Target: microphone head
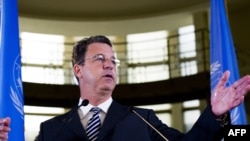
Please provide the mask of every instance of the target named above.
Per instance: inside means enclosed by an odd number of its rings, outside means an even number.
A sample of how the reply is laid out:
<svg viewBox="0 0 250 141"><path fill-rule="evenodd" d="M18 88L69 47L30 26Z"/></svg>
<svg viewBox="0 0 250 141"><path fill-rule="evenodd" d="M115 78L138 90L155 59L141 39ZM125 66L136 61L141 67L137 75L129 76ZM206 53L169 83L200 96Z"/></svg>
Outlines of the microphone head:
<svg viewBox="0 0 250 141"><path fill-rule="evenodd" d="M80 106L87 106L89 104L89 100L85 99L84 99L81 104Z"/></svg>
<svg viewBox="0 0 250 141"><path fill-rule="evenodd" d="M129 109L129 111L133 113L135 109L133 106L130 106Z"/></svg>

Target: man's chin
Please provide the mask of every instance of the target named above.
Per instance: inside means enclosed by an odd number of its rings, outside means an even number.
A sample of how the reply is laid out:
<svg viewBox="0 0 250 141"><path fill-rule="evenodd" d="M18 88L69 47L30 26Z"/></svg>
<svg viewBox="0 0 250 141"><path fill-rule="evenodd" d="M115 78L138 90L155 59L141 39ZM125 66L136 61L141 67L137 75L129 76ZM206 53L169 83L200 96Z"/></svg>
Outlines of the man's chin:
<svg viewBox="0 0 250 141"><path fill-rule="evenodd" d="M108 84L104 86L103 85L102 90L107 91L111 91L112 92L114 90L115 86L114 84L110 85Z"/></svg>

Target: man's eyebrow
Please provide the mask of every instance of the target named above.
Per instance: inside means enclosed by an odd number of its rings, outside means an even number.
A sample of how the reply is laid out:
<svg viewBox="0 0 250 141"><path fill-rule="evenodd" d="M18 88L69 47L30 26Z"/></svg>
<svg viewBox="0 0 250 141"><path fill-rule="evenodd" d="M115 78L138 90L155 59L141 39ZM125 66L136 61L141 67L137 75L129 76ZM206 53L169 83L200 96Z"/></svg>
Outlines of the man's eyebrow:
<svg viewBox="0 0 250 141"><path fill-rule="evenodd" d="M97 54L96 54L92 57L100 56L98 55L104 56L106 55L99 53Z"/></svg>

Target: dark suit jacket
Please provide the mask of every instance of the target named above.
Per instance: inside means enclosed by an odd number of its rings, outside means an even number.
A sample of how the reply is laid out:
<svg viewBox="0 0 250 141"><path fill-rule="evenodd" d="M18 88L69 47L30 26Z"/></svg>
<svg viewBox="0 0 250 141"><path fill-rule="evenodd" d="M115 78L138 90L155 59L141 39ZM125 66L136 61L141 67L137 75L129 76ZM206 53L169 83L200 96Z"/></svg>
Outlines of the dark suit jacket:
<svg viewBox="0 0 250 141"><path fill-rule="evenodd" d="M107 113L106 117L104 121L97 141L160 141L164 139L160 136L150 127L146 123L130 110L129 106L125 106L113 101ZM211 111L210 105L208 106L194 125L192 129L188 133L184 134L174 129L169 127L161 122L156 116L153 110L144 109L136 108L136 111L148 121L163 134L168 140L173 141L216 141L220 141L223 135L222 128L216 120ZM40 126L40 130L39 134L37 138L38 141L88 141L85 131L81 123L77 110L72 110L67 113L63 115L53 118L44 122Z"/></svg>

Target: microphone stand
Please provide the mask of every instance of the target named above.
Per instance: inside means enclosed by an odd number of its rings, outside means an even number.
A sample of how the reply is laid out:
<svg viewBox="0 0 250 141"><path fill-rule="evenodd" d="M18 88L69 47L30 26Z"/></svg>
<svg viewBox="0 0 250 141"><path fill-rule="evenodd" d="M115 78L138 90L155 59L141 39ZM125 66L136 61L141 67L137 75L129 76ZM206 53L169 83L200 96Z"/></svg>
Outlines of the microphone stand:
<svg viewBox="0 0 250 141"><path fill-rule="evenodd" d="M160 133L157 129L144 118L138 113L135 111L133 107L131 107L130 110L134 113L141 119L149 126L162 137L165 141L169 141L165 136Z"/></svg>

